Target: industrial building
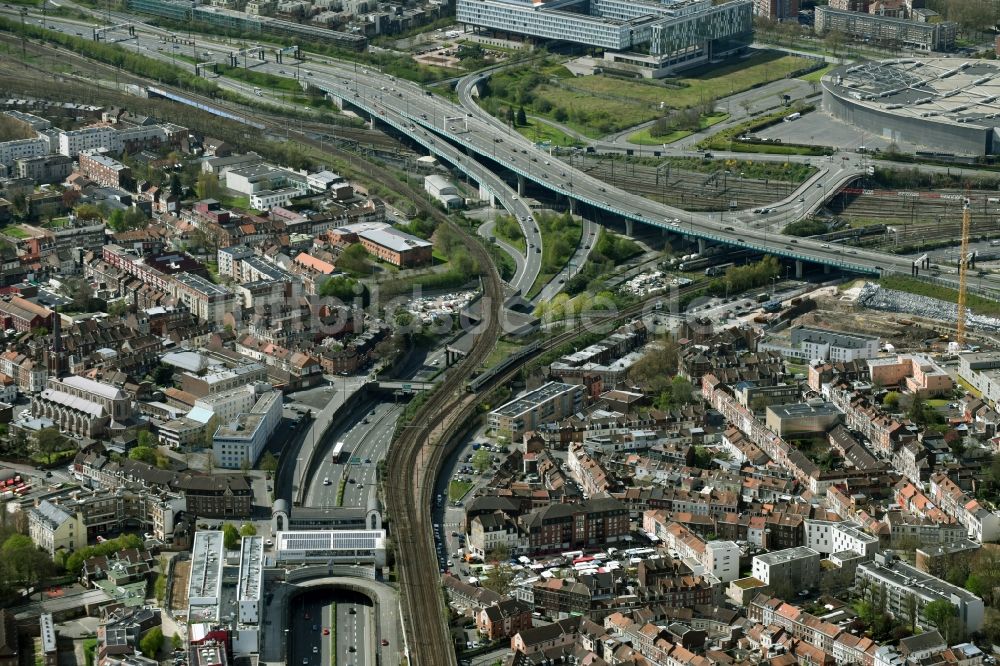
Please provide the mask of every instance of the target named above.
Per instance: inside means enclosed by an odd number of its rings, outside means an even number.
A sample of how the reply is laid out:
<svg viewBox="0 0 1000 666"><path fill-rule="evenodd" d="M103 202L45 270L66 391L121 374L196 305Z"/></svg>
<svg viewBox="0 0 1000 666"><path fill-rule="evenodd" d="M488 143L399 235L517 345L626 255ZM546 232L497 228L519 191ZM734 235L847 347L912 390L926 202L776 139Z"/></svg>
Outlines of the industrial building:
<svg viewBox="0 0 1000 666"><path fill-rule="evenodd" d="M753 0L736 0L716 5L709 0L680 0L672 2L654 2L646 0L551 0L544 2L493 0L456 0L456 20L475 29L518 34L533 38L574 43L605 50L606 67L620 69L649 78L659 78L679 70L709 63L744 49L752 40Z"/></svg>
<svg viewBox="0 0 1000 666"><path fill-rule="evenodd" d="M869 62L835 69L823 77L823 109L838 119L896 143L905 142L949 153L979 156L1000 153L1000 140L996 137L1000 122L996 101L1000 96L1000 63L987 60L965 61L941 58L903 59ZM818 24L821 8L816 8Z"/></svg>
<svg viewBox="0 0 1000 666"><path fill-rule="evenodd" d="M550 382L489 412L488 421L489 427L498 432L509 433L514 439L529 430L534 430L538 425L562 419L580 410L583 404L584 386L558 382Z"/></svg>
<svg viewBox="0 0 1000 666"><path fill-rule="evenodd" d="M218 530L200 530L195 533L192 547L190 576L188 588L188 624L215 624L219 622L222 603L222 573L225 557L223 532Z"/></svg>
<svg viewBox="0 0 1000 666"><path fill-rule="evenodd" d="M405 268L422 266L431 262L432 258L433 245L428 241L390 227L378 229L372 229L360 232L358 236L360 242L369 253L381 260L397 266Z"/></svg>
<svg viewBox="0 0 1000 666"><path fill-rule="evenodd" d="M236 625L233 644L235 653L254 653L259 651L259 642L261 619L263 608L262 598L263 568L263 536L242 537L236 599L238 608Z"/></svg>
<svg viewBox="0 0 1000 666"><path fill-rule="evenodd" d="M243 464L254 465L282 419L282 392L272 390L260 394L252 408L247 412L240 413L231 421L222 423L217 429L213 436L212 452L218 466L227 469L240 469Z"/></svg>
<svg viewBox="0 0 1000 666"><path fill-rule="evenodd" d="M424 187L426 192L439 201L449 209L461 208L464 204L464 200L460 195L456 186L447 179L442 176L435 174L431 174L424 177Z"/></svg>
<svg viewBox="0 0 1000 666"><path fill-rule="evenodd" d="M339 530L337 531L280 531L275 534L275 547L277 562L284 563L371 564L377 568L385 567L385 530Z"/></svg>

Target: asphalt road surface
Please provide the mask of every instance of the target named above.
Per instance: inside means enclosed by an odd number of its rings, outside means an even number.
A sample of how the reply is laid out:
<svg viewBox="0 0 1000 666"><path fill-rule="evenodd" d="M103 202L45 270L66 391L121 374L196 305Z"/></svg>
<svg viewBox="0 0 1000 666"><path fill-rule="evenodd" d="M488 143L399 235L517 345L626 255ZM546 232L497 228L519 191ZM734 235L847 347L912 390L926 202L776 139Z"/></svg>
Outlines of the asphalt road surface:
<svg viewBox="0 0 1000 666"><path fill-rule="evenodd" d="M372 635L372 606L370 601L362 595L334 589L318 589L303 593L294 600L289 610L291 614L288 633L289 645L289 664L295 666L328 666L334 661L332 657L336 653L335 663L339 666L366 666L374 663L370 656L379 638Z"/></svg>
<svg viewBox="0 0 1000 666"><path fill-rule="evenodd" d="M366 506L368 497L376 492L376 465L386 454L397 419L403 408L403 403L379 403L357 415L357 419L343 431L326 438L324 447L316 452L317 459L322 461L316 468L314 475L309 479L304 505L317 508L335 506L341 477L347 479L342 506ZM332 450L338 440L345 443L342 462L334 463L331 458Z"/></svg>

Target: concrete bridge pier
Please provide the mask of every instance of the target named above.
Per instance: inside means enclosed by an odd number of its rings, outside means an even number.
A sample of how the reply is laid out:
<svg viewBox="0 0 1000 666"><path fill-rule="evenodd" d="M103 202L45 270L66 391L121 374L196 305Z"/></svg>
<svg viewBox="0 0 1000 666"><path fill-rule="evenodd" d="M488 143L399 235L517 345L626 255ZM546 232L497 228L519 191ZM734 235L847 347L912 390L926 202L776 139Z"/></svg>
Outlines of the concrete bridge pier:
<svg viewBox="0 0 1000 666"><path fill-rule="evenodd" d="M699 238L698 241L698 253L700 254L704 253L707 247L707 243L706 243L705 239Z"/></svg>
<svg viewBox="0 0 1000 666"><path fill-rule="evenodd" d="M828 263L823 265L824 274L829 274L831 271L831 267Z"/></svg>
<svg viewBox="0 0 1000 666"><path fill-rule="evenodd" d="M517 194L523 197L525 188L525 178L521 175L517 175Z"/></svg>
<svg viewBox="0 0 1000 666"><path fill-rule="evenodd" d="M803 264L801 260L795 260L795 276L798 280L802 277L803 269Z"/></svg>
<svg viewBox="0 0 1000 666"><path fill-rule="evenodd" d="M567 197L569 206L570 213L574 215L576 214L577 204L576 200L572 197Z"/></svg>
<svg viewBox="0 0 1000 666"><path fill-rule="evenodd" d="M631 219L625 219L625 225L626 235L630 237L634 236L634 221ZM666 229L664 229L664 234L666 234Z"/></svg>

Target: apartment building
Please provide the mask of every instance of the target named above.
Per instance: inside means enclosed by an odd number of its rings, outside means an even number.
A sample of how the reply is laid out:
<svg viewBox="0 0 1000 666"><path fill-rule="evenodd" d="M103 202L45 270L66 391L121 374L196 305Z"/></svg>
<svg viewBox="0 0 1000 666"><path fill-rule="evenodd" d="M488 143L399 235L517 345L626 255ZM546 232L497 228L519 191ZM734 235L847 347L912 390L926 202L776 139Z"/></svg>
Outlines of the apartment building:
<svg viewBox="0 0 1000 666"><path fill-rule="evenodd" d="M178 517L185 509L185 500L181 495L167 491L150 491L126 488L104 489L79 490L71 494L44 500L28 511L29 534L36 545L52 555L60 551L68 553L80 549L100 536L119 532L129 526L140 525L142 530L154 534L158 539L165 540L171 537Z"/></svg>
<svg viewBox="0 0 1000 666"><path fill-rule="evenodd" d="M224 286L214 284L200 275L188 273L174 275L172 291L179 303L184 305L198 320L217 324L221 324L225 315L234 311L235 299L234 293Z"/></svg>
<svg viewBox="0 0 1000 666"><path fill-rule="evenodd" d="M995 408L1000 402L1000 354L992 352L959 353L959 377L965 381L981 394L983 400Z"/></svg>
<svg viewBox="0 0 1000 666"><path fill-rule="evenodd" d="M867 560L872 558L880 549L879 538L863 531L859 523L851 521L833 521L804 518L804 546L828 556L838 553L853 552Z"/></svg>
<svg viewBox="0 0 1000 666"><path fill-rule="evenodd" d="M30 179L39 184L47 184L63 182L73 171L73 159L60 155L43 155L32 157L26 157L15 160L14 165L14 173L16 177Z"/></svg>
<svg viewBox="0 0 1000 666"><path fill-rule="evenodd" d="M536 429L539 425L552 422L566 417L580 410L584 403L583 386L556 382L550 382L493 410L488 417L489 427L497 432L509 434L512 438L517 438L527 431Z"/></svg>
<svg viewBox="0 0 1000 666"><path fill-rule="evenodd" d="M28 523L29 535L36 546L52 556L57 552L71 552L87 546L87 530L81 516L47 500L43 500L28 512Z"/></svg>
<svg viewBox="0 0 1000 666"><path fill-rule="evenodd" d="M622 541L629 534L629 511L621 502L612 498L595 498L577 504L571 503L552 504L531 512L520 519L521 527L527 538L527 548L531 553L560 551L572 549L604 546Z"/></svg>
<svg viewBox="0 0 1000 666"><path fill-rule="evenodd" d="M797 20L799 9L799 4L798 0L754 0L754 14L766 19L780 21L792 19Z"/></svg>
<svg viewBox="0 0 1000 666"><path fill-rule="evenodd" d="M802 325L798 325L789 329L789 345L784 345L777 342L767 341L759 343L758 349L778 351L786 357L799 358L807 361L848 362L860 359L868 359L877 357L880 346L880 339L876 336L842 332L829 329ZM756 0L761 4L777 4L784 0ZM797 6L794 16L797 16Z"/></svg>
<svg viewBox="0 0 1000 666"><path fill-rule="evenodd" d="M193 625L202 624L213 625L219 621L221 608L223 604L222 592L223 584L223 568L225 561L224 539L222 530L199 530L195 532L191 555L190 577L188 583L188 624Z"/></svg>
<svg viewBox="0 0 1000 666"><path fill-rule="evenodd" d="M80 171L92 180L105 187L113 187L130 188L132 181L131 169L118 161L94 151L85 151L80 154L78 160Z"/></svg>
<svg viewBox="0 0 1000 666"><path fill-rule="evenodd" d="M909 393L918 394L926 398L950 393L954 388L954 382L948 372L926 355L902 354L895 357L868 359L870 381L874 384L887 388L898 387Z"/></svg>
<svg viewBox="0 0 1000 666"><path fill-rule="evenodd" d="M42 138L37 138L22 139L0 142L0 165L12 166L18 159L25 159L34 158L45 155L49 152L46 142Z"/></svg>
<svg viewBox="0 0 1000 666"><path fill-rule="evenodd" d="M267 378L266 366L256 362L249 362L230 366L220 365L210 365L205 371L200 373L189 371L180 373L181 389L199 398L211 397L237 390L248 390L255 384L259 382L266 382ZM227 413L222 405L225 399L220 397L217 401L210 403L222 413ZM233 395L226 398L238 399Z"/></svg>
<svg viewBox="0 0 1000 666"><path fill-rule="evenodd" d="M658 538L696 573L708 574L723 582L730 582L739 578L740 548L735 542L722 540L707 541L684 526L671 520L668 513L662 510L648 510L643 512L643 530L648 534Z"/></svg>
<svg viewBox="0 0 1000 666"><path fill-rule="evenodd" d="M908 48L924 51L951 51L954 47L957 34L957 24L950 22L937 22L927 23L914 20L855 11L846 11L818 5L815 12L814 31L821 35L834 30L858 40L863 40L874 44Z"/></svg>
<svg viewBox="0 0 1000 666"><path fill-rule="evenodd" d="M950 478L942 472L931 475L929 493L934 502L945 512L967 528L969 538L980 543L995 541L1000 537L1000 515L987 509L974 498L966 493Z"/></svg>
<svg viewBox="0 0 1000 666"><path fill-rule="evenodd" d="M944 600L956 607L958 616L966 632L978 631L982 627L984 616L984 607L982 599L962 588L950 584L903 562L892 553L879 553L872 562L866 562L858 565L856 575L858 581L863 580L870 584L879 585L885 590L887 611L898 617L906 617L908 600L911 596L917 598L918 622L924 629L933 626L923 614L923 609L931 602Z"/></svg>
<svg viewBox="0 0 1000 666"><path fill-rule="evenodd" d="M235 652L243 654L251 654L259 652L260 640L260 629L262 624L263 604L263 561L264 539L259 536L242 537L241 544L237 588L236 592L237 614L233 647Z"/></svg>
<svg viewBox="0 0 1000 666"><path fill-rule="evenodd" d="M76 130L64 131L59 134L59 153L65 156L74 158L84 151L93 150L104 150L117 153L120 149L120 143L117 139L117 130L109 126L94 126Z"/></svg>
<svg viewBox="0 0 1000 666"><path fill-rule="evenodd" d="M768 585L780 583L791 585L794 591L810 589L818 584L820 577L820 555L816 550L803 546L775 551L768 553L754 556L752 560L752 576Z"/></svg>

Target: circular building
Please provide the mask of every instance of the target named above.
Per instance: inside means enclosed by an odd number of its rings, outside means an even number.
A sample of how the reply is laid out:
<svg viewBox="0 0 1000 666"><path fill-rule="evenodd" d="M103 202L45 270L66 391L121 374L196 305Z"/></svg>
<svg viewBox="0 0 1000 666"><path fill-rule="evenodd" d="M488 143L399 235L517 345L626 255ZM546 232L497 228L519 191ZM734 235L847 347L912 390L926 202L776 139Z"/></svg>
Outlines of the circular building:
<svg viewBox="0 0 1000 666"><path fill-rule="evenodd" d="M874 61L837 68L823 77L823 108L833 116L858 128L896 142L905 142L925 146L944 153L970 155L1000 154L1000 101L1000 61L928 58Z"/></svg>

